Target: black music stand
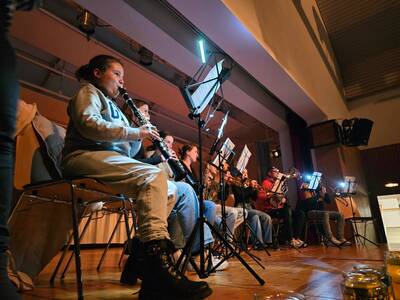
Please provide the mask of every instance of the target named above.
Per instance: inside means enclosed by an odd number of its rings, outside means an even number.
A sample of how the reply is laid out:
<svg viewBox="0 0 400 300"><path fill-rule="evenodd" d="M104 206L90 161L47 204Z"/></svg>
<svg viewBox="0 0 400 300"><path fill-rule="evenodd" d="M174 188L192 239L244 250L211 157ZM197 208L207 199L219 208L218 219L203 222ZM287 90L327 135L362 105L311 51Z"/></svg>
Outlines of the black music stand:
<svg viewBox="0 0 400 300"><path fill-rule="evenodd" d="M224 173L225 175L224 166L225 163L229 165L235 154L233 150L234 145L230 143L230 139L228 137L223 144L220 149L216 150L217 154L212 164L220 173L220 184L219 182L220 189L219 189L221 196L221 225L222 233L227 241L229 236L234 241L234 233L229 230L226 223L226 217L225 182ZM223 257L228 257L228 252L226 247L225 256ZM223 138L221 134L219 138Z"/></svg>
<svg viewBox="0 0 400 300"><path fill-rule="evenodd" d="M229 171L234 172L241 174L239 170L232 166L232 160L235 154L234 150L229 145L229 138L228 138L217 152L217 155L214 160L211 164L219 171L220 175L220 183L221 205L221 217L222 215L221 228L222 234L228 242L228 238L232 241L231 243L237 247L239 244L235 238L234 233L229 230L226 223L226 216L225 183L224 176L225 172L223 168L225 162L229 167ZM223 250L221 251L223 258L221 263L226 260L232 257L234 255L227 250L230 250L222 243L212 250L219 251L220 247ZM260 262L261 259L248 251L246 247L243 251L258 264L261 268L266 269ZM246 224L246 217L245 208L243 207L244 224ZM249 230L252 232L254 237L260 242L257 238L254 232L250 226L248 226ZM267 249L265 249L267 254L270 255ZM241 248L239 245L239 250L242 250ZM214 265L214 269L216 268Z"/></svg>
<svg viewBox="0 0 400 300"><path fill-rule="evenodd" d="M201 117L202 110L211 102L212 98L218 89L230 74L231 68L224 68L221 61L217 62L216 54L210 54L205 64L198 70L190 83L180 89L190 112L189 117L196 120L198 131L199 159L199 197L200 215L190 236L184 248L182 254L177 261L177 265L184 273L189 260L200 278L205 278L209 276L210 271L214 271L224 261L221 261L210 270L206 270L205 266L204 247L204 226L206 223L214 234L246 268L256 279L262 286L265 282L246 262L236 251L214 226L205 219L204 214L204 208L203 204L204 200L203 190L204 188L203 179L202 164L203 160L202 155L202 130L204 126L209 120L203 120ZM200 267L198 268L191 257L192 253L192 248L198 232L200 236ZM206 76L204 80L193 84L196 75L200 73L199 78L204 71L211 57L214 57L214 66ZM207 88L201 93L197 93L202 85ZM192 93L193 87L198 87L198 89ZM216 75L209 76L212 72ZM195 93L197 98L192 98ZM209 262L211 258L209 254ZM221 94L223 95L222 87Z"/></svg>
<svg viewBox="0 0 400 300"><path fill-rule="evenodd" d="M366 240L367 241L378 247L380 246L363 235L359 233L357 225L359 223L364 223L364 226L366 226L366 222L373 221L374 223L374 217L357 217L354 208L352 199L352 195L355 195L357 192L357 184L354 177L350 176L345 176L344 186L340 192L340 196L349 198L349 200L352 213L352 217L345 220L350 221L353 226L353 230L354 232L351 238L350 237L347 241L349 241L353 240L356 245L361 239L365 242L363 243L359 243L365 245ZM339 245L342 246L346 241Z"/></svg>

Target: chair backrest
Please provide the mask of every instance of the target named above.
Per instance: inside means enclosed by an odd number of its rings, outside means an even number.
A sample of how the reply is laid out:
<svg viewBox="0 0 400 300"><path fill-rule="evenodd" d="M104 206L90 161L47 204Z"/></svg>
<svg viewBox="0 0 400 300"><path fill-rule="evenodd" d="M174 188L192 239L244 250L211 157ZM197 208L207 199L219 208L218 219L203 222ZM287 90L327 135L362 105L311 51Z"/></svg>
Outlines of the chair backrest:
<svg viewBox="0 0 400 300"><path fill-rule="evenodd" d="M16 150L15 161L15 169L14 180L16 189L21 190L25 185L53 179L60 179L62 175L60 167L61 161L61 156L66 130L62 127L46 118L38 113L35 105L25 103L24 101L20 100L17 121Z"/></svg>

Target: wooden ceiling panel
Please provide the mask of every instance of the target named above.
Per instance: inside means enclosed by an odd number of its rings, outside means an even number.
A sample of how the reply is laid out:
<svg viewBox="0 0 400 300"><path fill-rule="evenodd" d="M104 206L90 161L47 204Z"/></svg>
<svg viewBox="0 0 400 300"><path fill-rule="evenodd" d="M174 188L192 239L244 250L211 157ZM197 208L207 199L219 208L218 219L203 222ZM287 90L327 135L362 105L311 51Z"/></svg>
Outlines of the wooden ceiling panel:
<svg viewBox="0 0 400 300"><path fill-rule="evenodd" d="M392 89L400 86L400 1L396 0L367 1L363 0L340 0L336 1L324 0L317 0L318 5L341 71L347 100L358 98Z"/></svg>

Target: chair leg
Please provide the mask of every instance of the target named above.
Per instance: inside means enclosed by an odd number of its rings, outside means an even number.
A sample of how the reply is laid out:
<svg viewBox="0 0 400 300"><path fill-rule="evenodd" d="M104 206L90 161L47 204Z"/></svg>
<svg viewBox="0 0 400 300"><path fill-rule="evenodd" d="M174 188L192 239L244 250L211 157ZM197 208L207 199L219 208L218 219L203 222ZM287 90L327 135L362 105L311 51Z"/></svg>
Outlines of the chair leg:
<svg viewBox="0 0 400 300"><path fill-rule="evenodd" d="M81 241L85 235L87 231L88 226L92 219L93 213L92 211L88 217L88 220L87 220L81 233L79 237L79 241ZM72 252L65 266L60 278L63 279L65 278L65 273L67 272L71 262L74 255L74 252ZM74 246L75 248L75 245Z"/></svg>
<svg viewBox="0 0 400 300"><path fill-rule="evenodd" d="M319 226L319 224L314 223L314 226L316 233L319 245L320 244L324 244L325 246L325 235L321 234Z"/></svg>
<svg viewBox="0 0 400 300"><path fill-rule="evenodd" d="M129 223L129 216L127 210L126 204L125 203L125 199L123 199L123 210L122 210L124 217L124 221L127 237L128 248L130 253L132 252L130 248L132 244L131 241L131 231Z"/></svg>
<svg viewBox="0 0 400 300"><path fill-rule="evenodd" d="M115 225L111 235L105 248L98 264L96 269L99 271L102 265L104 259L107 253L110 246L111 242L115 235L117 228L118 228L122 218L123 214L121 213L120 213L117 221Z"/></svg>
<svg viewBox="0 0 400 300"><path fill-rule="evenodd" d="M132 224L129 228L129 224L125 223L129 229L128 234L128 238L127 239L128 241L132 239L132 233L134 232L136 233L138 229L137 224L137 219L134 207L132 201L130 203L130 209L132 217ZM118 266L121 267L121 264L125 253L128 248L128 244L126 241L123 248L119 259ZM125 220L129 219L127 218L129 217L125 216ZM124 208L125 206L125 201L124 203Z"/></svg>
<svg viewBox="0 0 400 300"><path fill-rule="evenodd" d="M273 240L275 244L279 246L279 233L280 225L281 224L277 223L275 229L273 233Z"/></svg>
<svg viewBox="0 0 400 300"><path fill-rule="evenodd" d="M65 258L72 243L72 242L74 231L72 230L70 234L66 245L61 256L60 257L56 266L54 270L50 279L50 284L53 288L54 286L54 282L58 272ZM83 214L84 216L86 213L86 208ZM79 220L79 224L81 221L82 220Z"/></svg>
<svg viewBox="0 0 400 300"><path fill-rule="evenodd" d="M364 225L364 235L362 236L366 237L367 223L365 220ZM366 246L366 240L364 240L364 246Z"/></svg>
<svg viewBox="0 0 400 300"><path fill-rule="evenodd" d="M73 231L71 231L69 238L61 256L58 261L58 262L54 270L50 279L50 284L53 288L54 286L54 284L55 278L62 263L65 257L72 242L73 236Z"/></svg>
<svg viewBox="0 0 400 300"><path fill-rule="evenodd" d="M118 264L119 267L121 267L122 260L126 251L128 247L127 242L125 242L122 250L121 253ZM135 227L135 223L133 223L130 230L130 236L131 236L133 231Z"/></svg>
<svg viewBox="0 0 400 300"><path fill-rule="evenodd" d="M84 299L83 294L83 289L82 274L81 265L80 248L79 233L78 222L77 209L77 205L74 192L76 185L70 182L71 194L72 219L73 227L74 244L75 260L76 273L77 289L77 296L78 300L82 300Z"/></svg>
<svg viewBox="0 0 400 300"><path fill-rule="evenodd" d="M307 244L308 240L308 235L309 225L307 220L305 224L305 228L304 235L305 233L304 240Z"/></svg>

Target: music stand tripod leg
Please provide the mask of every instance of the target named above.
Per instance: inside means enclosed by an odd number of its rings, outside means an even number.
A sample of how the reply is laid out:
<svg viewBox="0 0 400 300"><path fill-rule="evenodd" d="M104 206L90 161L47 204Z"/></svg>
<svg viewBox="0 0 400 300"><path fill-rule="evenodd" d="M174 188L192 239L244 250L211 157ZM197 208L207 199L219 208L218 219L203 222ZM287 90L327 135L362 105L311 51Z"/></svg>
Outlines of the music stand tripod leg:
<svg viewBox="0 0 400 300"><path fill-rule="evenodd" d="M218 239L220 241L227 247L235 257L237 257L242 264L256 279L262 286L265 282L244 260L235 250L225 238L220 234L218 230L204 218L203 197L203 187L202 160L202 151L199 151L199 173L200 183L199 182L200 189L199 194L200 212L200 216L186 245L184 249L185 253L187 256L185 261L182 267L184 272L186 267L187 261L191 256L192 249L198 230L200 233L200 260L199 277L204 278L209 276L209 273L213 271L213 269L206 272L204 267L204 224L208 225L210 229ZM201 131L203 123L199 115L194 117L198 118L197 119L198 133L198 139L199 149L202 149L202 144ZM178 263L182 261L184 253L183 252L180 258L179 257Z"/></svg>
<svg viewBox="0 0 400 300"><path fill-rule="evenodd" d="M353 203L352 199L349 193L344 193L344 196L346 196L350 198L349 200L352 213L352 217L349 219L353 227L353 236L348 240L354 240L354 241L357 246L357 242L361 245L363 245L362 241L364 241L364 247L365 245L365 241L367 241L378 247L380 246L364 236L360 234L359 235L357 224L356 214L354 210ZM350 185L351 184L347 185L350 186Z"/></svg>

